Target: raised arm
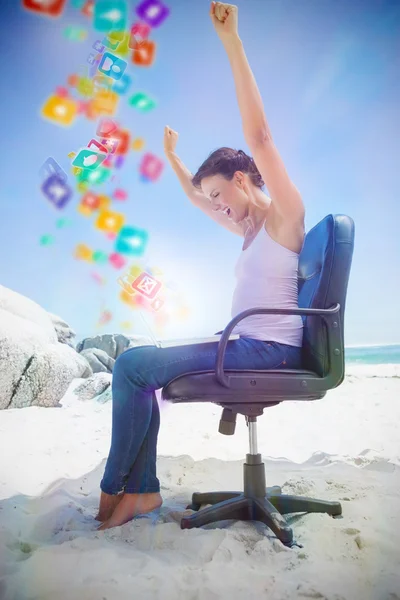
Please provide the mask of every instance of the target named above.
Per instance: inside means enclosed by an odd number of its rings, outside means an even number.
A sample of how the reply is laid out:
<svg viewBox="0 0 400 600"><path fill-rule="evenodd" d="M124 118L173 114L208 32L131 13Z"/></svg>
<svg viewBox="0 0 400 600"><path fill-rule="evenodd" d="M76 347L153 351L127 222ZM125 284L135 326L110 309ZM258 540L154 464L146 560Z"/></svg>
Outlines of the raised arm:
<svg viewBox="0 0 400 600"><path fill-rule="evenodd" d="M243 133L257 167L261 174L265 183L272 201L278 213L283 217L292 220L304 220L304 206L299 192L289 177L278 151L273 141L270 129L266 118L260 93L245 53L243 45L238 33L238 6L217 2L211 2L210 15L215 29L226 51L232 69L239 108L242 120Z"/></svg>
<svg viewBox="0 0 400 600"><path fill-rule="evenodd" d="M227 215L219 211L214 211L208 198L192 184L193 175L176 153L175 149L178 138L178 133L167 126L164 128L164 152L180 183L184 192L190 200L196 207L201 209L204 213L226 229L244 238L243 228L239 225L228 219Z"/></svg>

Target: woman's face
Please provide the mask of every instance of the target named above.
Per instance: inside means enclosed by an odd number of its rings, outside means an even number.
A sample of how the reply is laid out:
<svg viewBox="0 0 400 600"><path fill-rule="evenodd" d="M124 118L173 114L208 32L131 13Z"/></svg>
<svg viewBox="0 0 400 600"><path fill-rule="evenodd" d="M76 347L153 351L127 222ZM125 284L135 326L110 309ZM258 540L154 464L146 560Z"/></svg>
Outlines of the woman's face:
<svg viewBox="0 0 400 600"><path fill-rule="evenodd" d="M213 210L218 211L225 212L232 221L236 223L240 222L247 216L249 203L248 190L246 179L246 175L240 171L236 171L231 181L226 180L222 175L215 175L202 179L201 186L203 194L208 198L211 203Z"/></svg>

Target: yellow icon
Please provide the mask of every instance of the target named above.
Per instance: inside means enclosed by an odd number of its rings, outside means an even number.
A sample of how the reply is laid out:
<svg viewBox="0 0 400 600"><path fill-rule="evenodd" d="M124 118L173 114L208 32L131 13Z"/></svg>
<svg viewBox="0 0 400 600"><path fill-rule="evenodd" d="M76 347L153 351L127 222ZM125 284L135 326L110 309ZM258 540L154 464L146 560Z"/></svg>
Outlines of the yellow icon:
<svg viewBox="0 0 400 600"><path fill-rule="evenodd" d="M107 209L110 206L111 202L111 198L105 195L98 195L98 199L100 203L98 208L99 208L100 211L103 210Z"/></svg>
<svg viewBox="0 0 400 600"><path fill-rule="evenodd" d="M125 290L121 290L119 298L126 304L132 308L138 308L141 306L137 302L136 298L137 294L132 295L128 294Z"/></svg>
<svg viewBox="0 0 400 600"><path fill-rule="evenodd" d="M44 118L63 126L70 126L76 117L77 111L77 106L74 100L64 97L54 96L50 96L42 108L41 113Z"/></svg>
<svg viewBox="0 0 400 600"><path fill-rule="evenodd" d="M128 44L130 39L130 32L112 32L107 34L108 38L111 38L111 41L116 42L114 41L119 41L118 47L112 53L119 56L125 56L129 53L130 49Z"/></svg>
<svg viewBox="0 0 400 600"><path fill-rule="evenodd" d="M128 330L132 329L133 326L131 322L129 321L123 321L125 322L121 322L120 325L122 329L126 329Z"/></svg>
<svg viewBox="0 0 400 600"><path fill-rule="evenodd" d="M92 259L92 251L87 245L83 244L78 244L75 249L75 253L74 255L76 259L91 261Z"/></svg>
<svg viewBox="0 0 400 600"><path fill-rule="evenodd" d="M82 193L83 193L87 190L88 186L88 184L84 182L79 182L77 185L77 190Z"/></svg>
<svg viewBox="0 0 400 600"><path fill-rule="evenodd" d="M163 275L163 271L157 267L151 267L151 272L154 277L156 277L161 278Z"/></svg>
<svg viewBox="0 0 400 600"><path fill-rule="evenodd" d="M137 278L133 276L128 273L117 279L118 283L126 293L130 296L134 295L136 291L132 288L132 284L135 280Z"/></svg>
<svg viewBox="0 0 400 600"><path fill-rule="evenodd" d="M97 228L107 233L118 233L118 232L124 224L125 220L125 216L122 214L107 210L102 210L99 215L95 225Z"/></svg>
<svg viewBox="0 0 400 600"><path fill-rule="evenodd" d="M118 103L119 97L117 93L107 90L100 90L93 98L91 105L91 113L97 116L102 114L113 115L116 111Z"/></svg>
<svg viewBox="0 0 400 600"><path fill-rule="evenodd" d="M93 95L94 90L94 86L93 81L89 78L85 77L81 77L83 78L80 78L78 83L77 90L82 96L89 97Z"/></svg>
<svg viewBox="0 0 400 600"><path fill-rule="evenodd" d="M145 142L143 138L136 138L134 141L133 139L132 148L134 151L138 151L142 150L145 144Z"/></svg>
<svg viewBox="0 0 400 600"><path fill-rule="evenodd" d="M74 175L79 175L82 171L82 169L78 167L72 167L71 170Z"/></svg>
<svg viewBox="0 0 400 600"><path fill-rule="evenodd" d="M129 267L128 273L134 277L135 279L143 272L143 268L138 265L133 264L130 268Z"/></svg>
<svg viewBox="0 0 400 600"><path fill-rule="evenodd" d="M75 152L71 152L66 156L69 156L67 157L71 159L73 158L77 155L76 154Z"/></svg>

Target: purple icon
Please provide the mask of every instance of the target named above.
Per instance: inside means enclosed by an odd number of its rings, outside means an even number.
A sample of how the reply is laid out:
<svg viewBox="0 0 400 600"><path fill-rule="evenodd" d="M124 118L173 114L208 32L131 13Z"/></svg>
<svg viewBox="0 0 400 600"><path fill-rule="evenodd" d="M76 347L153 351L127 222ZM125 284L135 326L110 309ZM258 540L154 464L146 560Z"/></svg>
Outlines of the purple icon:
<svg viewBox="0 0 400 600"><path fill-rule="evenodd" d="M64 170L61 167L55 160L55 159L49 156L43 164L39 171L39 174L42 179L51 175L57 175L62 181L66 182L68 177Z"/></svg>
<svg viewBox="0 0 400 600"><path fill-rule="evenodd" d="M121 168L124 163L125 158L121 155L117 155L115 158L114 163L114 167L117 168Z"/></svg>
<svg viewBox="0 0 400 600"><path fill-rule="evenodd" d="M139 17L142 20L152 27L158 27L166 19L170 12L170 9L165 5L160 2L160 0L145 0L136 7L136 12Z"/></svg>
<svg viewBox="0 0 400 600"><path fill-rule="evenodd" d="M66 182L62 180L57 174L52 175L45 180L41 187L42 191L46 197L56 208L61 209L65 206L70 199L72 195L72 189L68 186Z"/></svg>
<svg viewBox="0 0 400 600"><path fill-rule="evenodd" d="M101 53L104 51L105 47L100 40L98 40L93 44L92 48L96 50L97 52Z"/></svg>
<svg viewBox="0 0 400 600"><path fill-rule="evenodd" d="M96 55L94 53L90 53L88 57L87 58L87 62L92 65L96 62Z"/></svg>

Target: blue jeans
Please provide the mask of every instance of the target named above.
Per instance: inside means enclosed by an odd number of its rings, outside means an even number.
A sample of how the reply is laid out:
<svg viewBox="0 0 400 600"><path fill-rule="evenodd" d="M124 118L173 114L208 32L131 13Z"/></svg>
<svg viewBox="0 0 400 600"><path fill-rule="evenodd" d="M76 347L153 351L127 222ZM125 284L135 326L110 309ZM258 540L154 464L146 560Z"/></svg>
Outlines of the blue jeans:
<svg viewBox="0 0 400 600"><path fill-rule="evenodd" d="M157 440L160 423L160 413L155 391L162 388L174 378L189 372L215 369L218 341L196 345L190 345L167 348L158 348L154 346L142 346L129 349L121 354L116 360L113 371L112 390L112 427L111 446L100 488L105 493L115 495L122 491L129 493L148 493L160 491L160 483L156 475ZM243 337L236 340L228 341L224 362L224 369L260 369L301 368L301 348L270 341L261 341Z"/></svg>

